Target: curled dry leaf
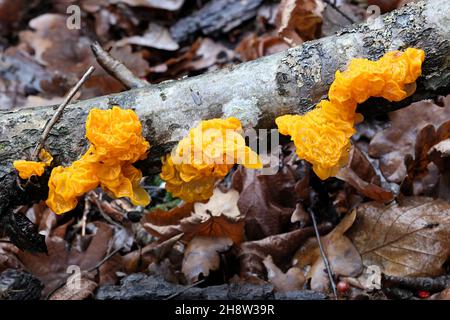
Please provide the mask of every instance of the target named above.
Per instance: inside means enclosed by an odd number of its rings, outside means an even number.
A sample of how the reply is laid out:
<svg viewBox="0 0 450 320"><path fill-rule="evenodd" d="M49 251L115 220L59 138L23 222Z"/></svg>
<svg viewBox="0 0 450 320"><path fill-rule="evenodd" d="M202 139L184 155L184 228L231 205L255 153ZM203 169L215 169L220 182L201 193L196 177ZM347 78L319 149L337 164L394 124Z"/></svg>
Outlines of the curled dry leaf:
<svg viewBox="0 0 450 320"><path fill-rule="evenodd" d="M254 60L263 56L271 55L272 54L283 51L289 48L289 45L280 37L276 35L266 34L261 36L257 36L254 32L244 37L234 50L238 53L243 61L249 61Z"/></svg>
<svg viewBox="0 0 450 320"><path fill-rule="evenodd" d="M97 287L97 283L91 280L90 280L83 277L79 278L69 279L67 284L56 291L49 298L49 300L83 300L93 296L94 291Z"/></svg>
<svg viewBox="0 0 450 320"><path fill-rule="evenodd" d="M2 272L7 269L22 269L23 267L22 263L18 259L17 255L20 249L17 248L17 247L10 243L4 242L0 242L0 272Z"/></svg>
<svg viewBox="0 0 450 320"><path fill-rule="evenodd" d="M435 294L430 297L430 300L450 300L450 286L439 293Z"/></svg>
<svg viewBox="0 0 450 320"><path fill-rule="evenodd" d="M438 186L438 191L437 196L450 202L450 139L446 139L433 146L429 152L429 157L437 167L439 170L440 174Z"/></svg>
<svg viewBox="0 0 450 320"><path fill-rule="evenodd" d="M303 273L299 268L295 267L290 268L285 274L277 267L273 261L272 257L270 255L264 259L263 263L267 270L267 277L269 282L273 284L276 291L281 292L286 292L299 290L303 289L306 279Z"/></svg>
<svg viewBox="0 0 450 320"><path fill-rule="evenodd" d="M158 264L171 254L172 249L176 243L184 235L181 233L161 243L153 242L144 247L126 254L122 259L124 267L124 271L129 274L139 272L145 271L150 264L154 263Z"/></svg>
<svg viewBox="0 0 450 320"><path fill-rule="evenodd" d="M219 253L228 251L233 244L232 239L221 237L221 238L198 236L190 241L185 251L184 258L182 264L182 271L185 275L189 283L193 283L199 280L200 275L207 277L210 271L218 270L220 266L220 258Z"/></svg>
<svg viewBox="0 0 450 320"><path fill-rule="evenodd" d="M232 176L232 187L240 192L240 197L238 203L239 210L245 217L245 230L247 239L252 240L258 240L273 235L283 233L290 224L291 216L295 209L297 203L300 199L299 190L296 189L299 176L293 166L285 165L279 169L277 173L270 175L262 174L261 170L247 169L241 166Z"/></svg>
<svg viewBox="0 0 450 320"><path fill-rule="evenodd" d="M66 15L60 14L47 13L32 19L29 23L31 30L22 31L19 35L22 43L17 46L19 50L28 52L37 62L46 67L46 71L54 75L52 81L47 84L48 90L57 91L59 96L63 96L79 79L91 64L96 68L95 72L86 82L82 89L80 98L84 99L117 92L124 89L122 84L108 74L98 64L90 49L91 40L79 29L69 30L66 25ZM110 52L114 57L122 62L139 77L145 77L150 69L148 63L143 57L141 52L133 53L130 45L125 45L119 48L112 44Z"/></svg>
<svg viewBox="0 0 450 320"><path fill-rule="evenodd" d="M415 155L417 136L421 129L428 125L432 125L436 128L438 128L450 119L450 96L447 96L444 101L444 107L440 107L429 101L423 101L415 103L406 108L390 113L391 126L375 135L369 146L369 156L380 160L380 169L386 180L390 182L401 183L407 174L407 169L405 165L405 155ZM423 148L417 148L418 155Z"/></svg>
<svg viewBox="0 0 450 320"><path fill-rule="evenodd" d="M291 43L296 45L306 41L312 40L320 37L322 21L322 13L325 7L322 0L282 0L279 6L276 21L279 35L287 40Z"/></svg>
<svg viewBox="0 0 450 320"><path fill-rule="evenodd" d="M365 196L373 200L386 202L392 200L394 195L390 191L383 189L380 185L380 179L377 175L372 165L365 155L355 146L353 146L350 152L348 164L340 169L336 177L348 183Z"/></svg>
<svg viewBox="0 0 450 320"><path fill-rule="evenodd" d="M349 276L353 277L358 275L362 272L363 268L361 257L357 250L350 240L344 234L351 226L355 222L356 212L354 211L344 217L342 221L327 235L321 238L322 245L330 263L331 268L335 276ZM306 274L307 279L311 279L311 289L319 291L329 291L329 278L320 251L316 238L311 238L296 253L292 263L302 269L306 269L310 266L310 271Z"/></svg>
<svg viewBox="0 0 450 320"><path fill-rule="evenodd" d="M448 259L450 255L450 204L442 200L423 197L407 197L400 203L394 203L388 206L377 202L372 202L361 205L356 209L357 218L355 223L348 233L348 237L352 240L362 257L365 266L378 265L385 274L397 276L433 276L440 275L443 271L443 265Z"/></svg>
<svg viewBox="0 0 450 320"><path fill-rule="evenodd" d="M289 232L275 235L260 240L244 242L240 245L237 256L238 256L240 263L240 275L244 278L252 278L256 276L264 278L266 273L263 261L269 254L279 266L289 261L294 253L305 240L314 235L314 231L312 227L308 227ZM329 231L332 226L329 224L319 225L319 232L322 233Z"/></svg>
<svg viewBox="0 0 450 320"><path fill-rule="evenodd" d="M232 189L227 192L222 192L219 188L215 188L213 195L207 203L184 204L167 212L159 210L146 214L145 218L144 227L147 231L158 238L163 241L180 233L184 233L183 240L187 242L195 236L227 237L237 244L241 243L244 238L244 217L240 212L237 204L239 197L239 193Z"/></svg>
<svg viewBox="0 0 450 320"><path fill-rule="evenodd" d="M378 6L381 10L382 13L388 12L393 10L396 9L403 0L369 0L367 1L368 5L374 5Z"/></svg>
<svg viewBox="0 0 450 320"><path fill-rule="evenodd" d="M0 54L1 61L0 66L0 72L2 76L0 80L0 109L8 109L12 107L19 107L30 104L32 102L37 100L36 94L42 95L42 102L46 101L50 104L59 98L51 99L56 96L60 97L64 95L69 86L64 76L45 67L40 64L20 45L16 47L10 47Z"/></svg>
<svg viewBox="0 0 450 320"><path fill-rule="evenodd" d="M131 44L158 49L166 50L170 51L174 51L179 49L179 45L173 40L168 30L165 28L155 23L150 23L148 28L142 36L133 36L125 38L117 42L116 46L122 46L127 44Z"/></svg>
<svg viewBox="0 0 450 320"><path fill-rule="evenodd" d="M150 70L153 76L157 76L158 80L166 79L172 79L188 73L191 71L196 71L204 69L213 69L217 67L217 65L222 65L231 60L234 55L233 51L229 50L224 46L208 38L203 39L199 38L188 48L188 50L179 56L170 59L161 64L151 67Z"/></svg>
<svg viewBox="0 0 450 320"><path fill-rule="evenodd" d="M68 277L67 268L74 265L79 267L81 272L95 266L107 255L113 234L111 227L104 223L96 222L95 225L97 227L94 235L92 235L87 247L83 250L74 246L69 250L68 244L64 239L53 236L47 238L48 254L33 254L26 251L20 251L17 255L22 264L45 285L43 293L45 295L53 289L62 281ZM116 265L120 269L120 262ZM111 273L116 271L110 269Z"/></svg>

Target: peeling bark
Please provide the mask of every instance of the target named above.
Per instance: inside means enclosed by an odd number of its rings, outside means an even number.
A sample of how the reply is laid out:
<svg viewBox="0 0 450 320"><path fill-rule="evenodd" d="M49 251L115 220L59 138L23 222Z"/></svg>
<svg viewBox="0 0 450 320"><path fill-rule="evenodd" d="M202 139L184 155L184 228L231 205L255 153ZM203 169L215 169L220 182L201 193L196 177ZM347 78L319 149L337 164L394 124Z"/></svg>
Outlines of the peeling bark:
<svg viewBox="0 0 450 320"><path fill-rule="evenodd" d="M447 93L450 80L450 20L448 16L450 5L449 0L430 0L409 5L401 9L380 17L373 22L350 26L333 36L309 42L281 53L199 76L176 81L169 81L159 84L74 103L68 106L59 123L55 125L45 146L55 157L57 163L67 165L79 157L86 150L87 142L84 138L84 123L90 108L109 108L113 105L135 109L143 124L144 135L152 145L150 158L139 166L144 169L149 168L199 121L210 118L235 116L240 119L245 127L268 128L274 127L274 117L289 113L303 113L313 108L318 101L325 97L337 69L344 69L348 61L354 57L380 58L385 52L410 47L423 48L426 52L426 58L416 94L401 103L391 104L376 98L359 107L366 115L381 111L388 112L414 101L432 97L441 93ZM28 158L37 142L40 132L55 111L55 105L0 113L0 208L5 207L7 203L14 204L13 190L16 176L11 164L14 159Z"/></svg>

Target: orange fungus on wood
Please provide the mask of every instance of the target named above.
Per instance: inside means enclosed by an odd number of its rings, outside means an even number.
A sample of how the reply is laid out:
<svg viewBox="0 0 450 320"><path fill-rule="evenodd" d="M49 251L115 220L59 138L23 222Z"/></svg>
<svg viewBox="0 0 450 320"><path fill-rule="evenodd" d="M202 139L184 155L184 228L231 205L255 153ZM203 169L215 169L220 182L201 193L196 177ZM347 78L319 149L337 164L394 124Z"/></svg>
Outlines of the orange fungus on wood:
<svg viewBox="0 0 450 320"><path fill-rule="evenodd" d="M58 167L53 170L49 182L49 195L46 203L56 214L61 214L71 210L76 206L78 197L100 185L106 191L116 197L128 197L134 205L147 206L150 202L150 198L147 193L139 184L143 174L131 164L137 161L145 159L150 146L142 135L142 126L135 112L129 109L125 110L118 107L114 107L109 110L92 109L88 116L86 124L86 136L91 144L86 153L69 167Z"/></svg>
<svg viewBox="0 0 450 320"><path fill-rule="evenodd" d="M46 167L50 166L51 162L53 161L53 157L45 149L41 149L39 156L40 162L23 160L18 160L13 162L13 166L18 172L20 179L28 179L32 176L41 176L44 172Z"/></svg>
<svg viewBox="0 0 450 320"><path fill-rule="evenodd" d="M405 52L395 51L386 53L383 57L376 61L372 61L365 59L352 59L344 72L336 71L335 77L328 94L328 100L321 100L315 109L303 115L285 115L277 118L276 123L281 134L290 135L296 147L296 152L300 158L304 159L311 163L314 171L321 179L325 179L336 174L340 167L347 163L350 146L350 138L355 131L354 124L362 120L362 116L356 112L357 104L365 101L371 97L382 97L390 101L399 101L413 94L415 90L415 81L421 74L421 67L425 57L424 50L409 48Z"/></svg>
<svg viewBox="0 0 450 320"><path fill-rule="evenodd" d="M236 163L241 164L249 168L262 168L262 162L256 153L246 146L245 139L240 133L242 129L240 121L236 118L232 117L224 119L214 119L203 121L196 127L192 128L187 137L181 140L172 153L163 160L161 178L166 181L166 189L174 195L187 202L206 201L212 196L215 183L224 177Z"/></svg>

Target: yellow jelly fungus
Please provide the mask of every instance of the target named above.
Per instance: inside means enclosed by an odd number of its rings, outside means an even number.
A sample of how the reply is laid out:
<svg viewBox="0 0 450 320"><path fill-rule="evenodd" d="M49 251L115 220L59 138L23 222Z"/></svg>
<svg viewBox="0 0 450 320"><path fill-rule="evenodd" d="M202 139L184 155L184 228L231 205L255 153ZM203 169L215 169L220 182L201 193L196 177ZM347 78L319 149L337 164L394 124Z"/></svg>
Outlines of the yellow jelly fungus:
<svg viewBox="0 0 450 320"><path fill-rule="evenodd" d="M244 165L245 167L257 169L262 168L262 163L259 157L245 144L245 140L241 134L242 129L240 121L235 118L231 117L226 119L214 119L203 121L196 127L192 128L187 136L181 140L172 153L163 160L161 178L166 181L166 189L174 195L187 202L206 201L212 196L215 183L224 177L236 163Z"/></svg>
<svg viewBox="0 0 450 320"><path fill-rule="evenodd" d="M69 167L57 167L52 171L49 181L49 195L46 203L56 214L62 214L75 208L77 204L77 198L100 185L106 191L110 193L115 197L128 197L134 205L147 206L150 202L150 198L146 191L138 185L143 174L131 164L135 162L146 158L150 145L142 136L142 126L135 112L131 110L124 110L118 107L114 107L109 110L91 109L86 122L86 136L91 144L86 153Z"/></svg>
<svg viewBox="0 0 450 320"><path fill-rule="evenodd" d="M416 80L421 74L421 67L425 57L424 50L409 48L405 52L395 51L387 53L377 61L370 61L366 59L352 59L344 72L336 71L335 79L330 88L327 100L320 101L315 109L303 115L285 115L277 118L276 123L281 134L290 135L296 147L296 152L300 158L304 159L311 163L314 171L320 179L324 179L335 175L340 168L348 162L348 155L350 147L350 138L355 133L354 124L362 121L362 115L356 113L357 104L365 101L371 97L382 97L390 101L399 101L414 93Z"/></svg>
<svg viewBox="0 0 450 320"><path fill-rule="evenodd" d="M51 162L53 161L53 157L44 149L41 149L39 156L40 162L33 161L19 160L13 162L13 167L18 171L20 179L28 179L33 175L37 176L41 176L44 172L46 167L50 166Z"/></svg>

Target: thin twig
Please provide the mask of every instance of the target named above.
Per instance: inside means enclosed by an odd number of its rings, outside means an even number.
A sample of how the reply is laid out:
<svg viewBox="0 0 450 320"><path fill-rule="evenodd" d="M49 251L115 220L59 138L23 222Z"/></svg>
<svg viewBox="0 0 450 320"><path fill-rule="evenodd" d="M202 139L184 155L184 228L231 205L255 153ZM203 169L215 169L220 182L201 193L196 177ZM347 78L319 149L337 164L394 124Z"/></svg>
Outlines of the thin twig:
<svg viewBox="0 0 450 320"><path fill-rule="evenodd" d="M92 73L93 73L95 69L92 65L77 83L70 91L67 95L64 100L59 106L55 113L49 122L45 126L43 131L40 137L37 145L32 155L32 160L38 160L38 156L46 141L50 132L53 127L59 120L65 108L69 103L80 88L87 80Z"/></svg>
<svg viewBox="0 0 450 320"><path fill-rule="evenodd" d="M205 282L206 279L202 279L190 285L183 288L183 289L176 293L164 299L165 300L169 300L173 299L181 294L194 287L204 282Z"/></svg>
<svg viewBox="0 0 450 320"><path fill-rule="evenodd" d="M89 201L85 201L85 207L84 205L83 215L81 219L81 235L83 238L86 234L87 216L90 210L91 206L90 202Z"/></svg>
<svg viewBox="0 0 450 320"><path fill-rule="evenodd" d="M116 249L106 256L99 262L94 266L88 269L81 272L80 275L80 279L85 275L99 268L107 261L118 252L123 248L121 247ZM47 294L45 300L48 300L55 292L63 287L67 284L67 282L68 278L72 275L67 275L64 279Z"/></svg>
<svg viewBox="0 0 450 320"><path fill-rule="evenodd" d="M122 229L125 227L114 220L103 210L102 205L99 198L100 195L93 191L89 193L90 195L90 197L86 200L88 201L92 201L98 209L101 216L109 223L116 226L117 227Z"/></svg>
<svg viewBox="0 0 450 320"><path fill-rule="evenodd" d="M94 42L91 46L91 49L98 62L103 68L106 71L113 77L123 84L127 89L140 88L145 87L151 85L146 81L141 79L137 76L121 62L113 57L111 54L104 50L98 42Z"/></svg>
<svg viewBox="0 0 450 320"><path fill-rule="evenodd" d="M345 18L351 23L355 23L356 22L345 13L336 5L336 1L330 2L332 1L326 0L323 1L328 4L335 10Z"/></svg>
<svg viewBox="0 0 450 320"><path fill-rule="evenodd" d="M333 272L332 271L331 266L324 250L320 237L319 230L318 230L316 221L314 213L311 209L308 209L308 210L310 214L314 229L319 247L321 255L325 265L328 275L330 281L330 285L333 291L334 296L336 300L338 299L336 287L334 280Z"/></svg>
<svg viewBox="0 0 450 320"><path fill-rule="evenodd" d="M84 274L89 273L99 268L100 267L108 260L122 249L122 247L120 247L114 250L93 267L92 267L85 271L83 271Z"/></svg>

